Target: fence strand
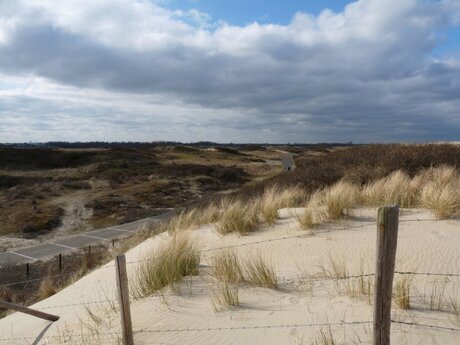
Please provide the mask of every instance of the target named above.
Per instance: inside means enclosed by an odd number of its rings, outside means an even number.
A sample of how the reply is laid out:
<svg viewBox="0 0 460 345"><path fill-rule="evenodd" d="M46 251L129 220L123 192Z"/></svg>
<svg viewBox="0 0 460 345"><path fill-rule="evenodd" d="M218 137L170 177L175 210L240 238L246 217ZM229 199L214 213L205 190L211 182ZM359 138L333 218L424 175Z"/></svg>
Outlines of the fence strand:
<svg viewBox="0 0 460 345"><path fill-rule="evenodd" d="M460 328L449 327L433 325L419 323L413 322L409 322L398 320L393 320L392 318L391 322L397 324L407 325L421 327L431 328L436 329L447 330L451 331L460 332Z"/></svg>

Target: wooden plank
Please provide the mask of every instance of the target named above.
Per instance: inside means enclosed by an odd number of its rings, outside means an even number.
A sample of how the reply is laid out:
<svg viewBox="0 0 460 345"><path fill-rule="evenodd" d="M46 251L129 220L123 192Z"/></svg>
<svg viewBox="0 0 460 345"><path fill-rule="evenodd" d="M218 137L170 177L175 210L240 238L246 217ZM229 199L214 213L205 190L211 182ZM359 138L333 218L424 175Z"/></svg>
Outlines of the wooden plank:
<svg viewBox="0 0 460 345"><path fill-rule="evenodd" d="M43 319L54 322L58 320L59 320L60 317L39 311L15 304L3 301L0 301L0 307L8 309L13 310L30 315Z"/></svg>
<svg viewBox="0 0 460 345"><path fill-rule="evenodd" d="M397 244L399 213L399 206L386 206L378 209L377 226L377 244L375 280L374 307L374 345L390 345L390 340L391 315L392 293L393 280L394 272Z"/></svg>
<svg viewBox="0 0 460 345"><path fill-rule="evenodd" d="M116 275L119 298L120 309L121 317L122 335L123 345L134 345L131 316L129 300L129 291L125 255L121 254L116 257Z"/></svg>

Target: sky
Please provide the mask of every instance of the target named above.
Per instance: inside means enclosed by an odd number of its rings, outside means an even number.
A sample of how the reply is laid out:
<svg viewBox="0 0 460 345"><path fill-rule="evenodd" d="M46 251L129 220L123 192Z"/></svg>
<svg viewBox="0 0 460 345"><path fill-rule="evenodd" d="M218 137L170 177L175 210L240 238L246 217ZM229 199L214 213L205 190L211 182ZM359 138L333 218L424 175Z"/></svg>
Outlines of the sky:
<svg viewBox="0 0 460 345"><path fill-rule="evenodd" d="M87 141L183 141L296 143L333 142L387 142L460 141L460 0L361 0L357 1L191 0L0 0L0 142Z"/></svg>

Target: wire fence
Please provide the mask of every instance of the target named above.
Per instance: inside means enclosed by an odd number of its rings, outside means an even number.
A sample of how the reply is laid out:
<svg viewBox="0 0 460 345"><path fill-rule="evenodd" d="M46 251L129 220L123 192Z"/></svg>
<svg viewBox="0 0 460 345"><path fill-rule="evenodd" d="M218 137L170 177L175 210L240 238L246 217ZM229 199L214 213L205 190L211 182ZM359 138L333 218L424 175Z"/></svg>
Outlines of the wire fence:
<svg viewBox="0 0 460 345"><path fill-rule="evenodd" d="M361 320L357 321L352 321L305 323L267 324L244 326L218 327L178 328L142 329L134 330L134 334L188 333L189 332L212 332L244 330L261 330L291 328L355 326L371 325L373 321L367 320ZM305 237L309 235L301 234L296 235L279 237L206 249L202 250L201 253L206 253L220 251L233 248L252 246L267 243ZM415 327L432 329L459 333L460 328L434 324L424 323L423 319L411 321L401 320L393 318L391 322L402 327ZM93 301L39 307L37 310L46 310L75 307L87 307L95 305L117 305L119 300L107 298ZM30 279L4 284L0 284L0 287L8 287L40 282L46 279L55 279L77 275L80 271L73 271L60 274L43 276L38 278ZM352 275L348 275L341 277L313 277L304 278L305 281L313 282L332 281L339 281L351 279L368 278L375 276L374 272ZM458 273L421 272L413 271L395 271L394 273L400 275L446 277L460 277ZM358 229L371 226L367 223L352 227L348 227L322 228L325 231L352 229ZM15 338L0 338L0 342L6 342L37 339L34 337L27 338L23 337ZM153 258L146 258L146 259L127 261L126 265L138 265L153 260ZM436 221L433 219L413 219L409 220L402 220L399 222L411 222ZM115 332L97 333L108 337L121 337ZM115 265L111 263L98 268L99 269L111 269L115 271ZM90 333L71 333L75 337L85 337L93 335ZM53 335L45 337L59 339L62 335L56 336ZM102 282L106 282L103 280L96 280L91 283ZM176 295L174 294L162 294L160 297L167 295ZM444 320L436 320L441 323ZM162 344L157 342L151 344Z"/></svg>
<svg viewBox="0 0 460 345"><path fill-rule="evenodd" d="M374 322L367 320L360 321L351 321L304 323L296 323L269 325L237 326L229 327L209 327L187 328L172 328L143 330L141 329L132 331L135 334L151 334L174 333L188 333L211 332L246 331L280 329L290 328L288 329L332 327L365 326L370 326ZM90 338L96 335L99 337L103 336L105 340L108 338L114 340L119 340L122 336L117 332L98 332L72 333L68 335L64 334L58 335L47 335L46 339L57 339L64 340L68 337L85 338ZM411 322L391 319L391 323L403 326L417 327L454 332L460 332L460 328L442 326L416 322ZM11 337L9 338L0 338L1 342L36 340L38 337ZM162 344L153 340L150 344ZM145 341L138 343L146 343Z"/></svg>

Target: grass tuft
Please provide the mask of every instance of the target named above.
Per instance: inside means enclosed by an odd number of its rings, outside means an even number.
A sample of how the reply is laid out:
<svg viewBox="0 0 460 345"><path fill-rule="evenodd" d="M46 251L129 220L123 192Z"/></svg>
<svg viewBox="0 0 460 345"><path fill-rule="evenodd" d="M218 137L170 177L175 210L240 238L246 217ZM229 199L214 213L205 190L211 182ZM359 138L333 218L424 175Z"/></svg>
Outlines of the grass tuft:
<svg viewBox="0 0 460 345"><path fill-rule="evenodd" d="M337 279L342 279L348 277L349 275L348 269L344 258L338 259L334 258L333 254L329 254L326 263L322 258L319 262L318 266L320 270L321 276L325 277Z"/></svg>
<svg viewBox="0 0 460 345"><path fill-rule="evenodd" d="M211 263L211 274L217 279L222 282L234 283L239 284L243 279L243 271L237 255L235 251L229 250L224 250L217 254L212 258Z"/></svg>
<svg viewBox="0 0 460 345"><path fill-rule="evenodd" d="M173 286L186 276L197 275L200 259L200 254L195 243L190 238L187 234L182 233L175 235L166 243L161 246L151 255L146 258L147 261L142 262L137 272L133 291L135 296L140 297L148 296L162 289L167 286Z"/></svg>
<svg viewBox="0 0 460 345"><path fill-rule="evenodd" d="M414 186L409 176L401 170L396 170L388 176L368 184L363 187L361 194L361 199L365 205L375 206L379 206L387 204L397 204L401 207L409 207L413 205L416 199L415 194L417 185Z"/></svg>
<svg viewBox="0 0 460 345"><path fill-rule="evenodd" d="M42 280L41 281L37 292L37 296L40 300L45 299L52 296L57 293L59 289L57 286L57 281L50 277L47 277Z"/></svg>
<svg viewBox="0 0 460 345"><path fill-rule="evenodd" d="M265 188L264 192L258 200L258 206L263 220L270 225L274 224L278 218L278 209L294 207L303 205L307 194L300 186L282 188L276 184Z"/></svg>
<svg viewBox="0 0 460 345"><path fill-rule="evenodd" d="M278 218L278 209L280 208L280 204L279 199L281 192L280 188L276 185L272 185L264 190L264 192L260 198L259 203L260 213L265 222L271 225L275 223Z"/></svg>
<svg viewBox="0 0 460 345"><path fill-rule="evenodd" d="M252 285L273 289L277 289L279 284L277 275L274 267L272 263L263 258L260 254L259 254L254 257L248 258L242 263L244 278L246 282Z"/></svg>
<svg viewBox="0 0 460 345"><path fill-rule="evenodd" d="M410 300L410 296L412 281L412 277L407 275L399 276L396 282L394 288L393 299L394 303L400 308L406 310L411 308Z"/></svg>
<svg viewBox="0 0 460 345"><path fill-rule="evenodd" d="M446 280L435 280L432 284L427 296L426 291L424 295L424 300L430 310L442 310L446 299L445 293L447 282Z"/></svg>
<svg viewBox="0 0 460 345"><path fill-rule="evenodd" d="M420 195L420 204L424 207L432 210L436 218L441 219L447 219L453 217L458 211L460 207L460 198L458 190L460 187L459 183L448 185L439 185L435 182L428 182L422 189Z"/></svg>
<svg viewBox="0 0 460 345"><path fill-rule="evenodd" d="M227 234L237 232L243 235L247 234L256 230L259 224L258 206L253 201L245 204L240 200L235 200L233 201L229 201L224 205L221 216L220 221L217 226L217 231L221 234Z"/></svg>
<svg viewBox="0 0 460 345"><path fill-rule="evenodd" d="M212 296L212 302L214 311L216 312L220 311L224 307L237 307L240 305L239 296L239 283L234 283L227 281L220 281L217 285L217 290Z"/></svg>
<svg viewBox="0 0 460 345"><path fill-rule="evenodd" d="M330 326L327 328L321 328L318 335L313 339L312 345L337 345L338 343L335 339Z"/></svg>
<svg viewBox="0 0 460 345"><path fill-rule="evenodd" d="M345 217L350 214L352 208L357 204L359 193L359 188L355 185L351 183L341 180L335 184L330 187L326 188L323 192L323 200L322 202L326 208L327 214L329 219L336 220L341 219Z"/></svg>

